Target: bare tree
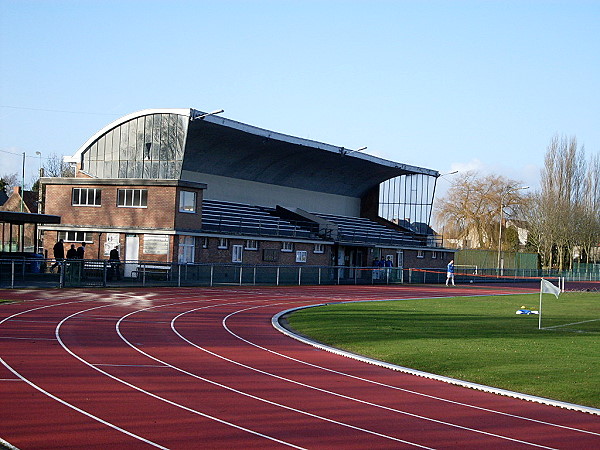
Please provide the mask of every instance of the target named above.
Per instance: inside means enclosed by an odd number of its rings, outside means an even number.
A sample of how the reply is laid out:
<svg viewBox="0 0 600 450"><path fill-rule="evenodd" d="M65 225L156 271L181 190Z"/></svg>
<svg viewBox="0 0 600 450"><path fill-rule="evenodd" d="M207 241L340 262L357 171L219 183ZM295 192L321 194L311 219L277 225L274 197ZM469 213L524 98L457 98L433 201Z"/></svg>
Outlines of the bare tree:
<svg viewBox="0 0 600 450"><path fill-rule="evenodd" d="M55 153L53 153L46 159L46 163L44 165L44 175L47 177L74 177L74 171L70 164L66 163L61 157Z"/></svg>
<svg viewBox="0 0 600 450"><path fill-rule="evenodd" d="M446 195L437 202L436 209L436 217L439 223L454 237L458 239L465 239L471 236L477 241L476 248L496 248L499 241L500 223L500 210L504 207L505 218L510 219L516 215L525 201L521 192L514 189L521 185L518 181L495 175L480 176L475 172L471 171L456 177Z"/></svg>
<svg viewBox="0 0 600 450"><path fill-rule="evenodd" d="M11 192L14 187L20 185L19 178L16 172L11 174L4 174L0 179L0 189L4 191L9 196Z"/></svg>
<svg viewBox="0 0 600 450"><path fill-rule="evenodd" d="M586 162L584 147L579 148L575 137L570 138L554 136L547 149L544 167L541 172L541 191L537 196L537 202L530 210L530 226L539 240L537 247L543 254L544 267L556 267L560 270L572 268L574 251L577 247L587 257L600 240L600 160L597 155Z"/></svg>

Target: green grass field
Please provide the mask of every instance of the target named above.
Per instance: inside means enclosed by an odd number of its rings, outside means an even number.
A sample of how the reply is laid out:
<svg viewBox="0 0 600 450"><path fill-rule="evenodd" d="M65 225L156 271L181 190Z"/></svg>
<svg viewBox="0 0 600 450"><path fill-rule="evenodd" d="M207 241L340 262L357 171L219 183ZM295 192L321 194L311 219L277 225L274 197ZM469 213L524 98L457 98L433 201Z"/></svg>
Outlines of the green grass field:
<svg viewBox="0 0 600 450"><path fill-rule="evenodd" d="M542 330L538 329L538 315L515 315L516 310L523 306L537 310L539 305L539 294L456 298L334 304L295 312L288 318L292 328L321 342L349 351L402 366L482 384L587 406L600 407L600 293L563 293L558 300L553 295L545 294L543 298Z"/></svg>

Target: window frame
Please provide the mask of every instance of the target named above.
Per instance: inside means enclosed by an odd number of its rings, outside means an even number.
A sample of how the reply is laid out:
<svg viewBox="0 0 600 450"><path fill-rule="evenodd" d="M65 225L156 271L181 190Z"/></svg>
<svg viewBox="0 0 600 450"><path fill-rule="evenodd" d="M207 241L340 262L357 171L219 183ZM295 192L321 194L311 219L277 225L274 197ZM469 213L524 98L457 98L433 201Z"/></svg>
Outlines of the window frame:
<svg viewBox="0 0 600 450"><path fill-rule="evenodd" d="M179 212L189 214L195 214L197 210L197 192L195 191L184 190L180 190L179 201ZM188 197L191 195L193 199L191 202ZM185 209L187 208L193 208L191 209Z"/></svg>
<svg viewBox="0 0 600 450"><path fill-rule="evenodd" d="M232 245L232 262L235 263L242 263L243 259L244 245L240 244L236 244Z"/></svg>
<svg viewBox="0 0 600 450"><path fill-rule="evenodd" d="M71 195L71 206L84 206L101 207L101 196L102 188L87 188L73 187ZM82 194L85 190L85 202L82 202ZM92 203L90 203L90 192L93 192L92 199L91 198ZM77 202L75 201L77 196Z"/></svg>
<svg viewBox="0 0 600 450"><path fill-rule="evenodd" d="M283 241L281 244L281 252L290 252L290 253L294 251L294 243L289 241Z"/></svg>
<svg viewBox="0 0 600 450"><path fill-rule="evenodd" d="M148 208L148 189L136 188L121 188L117 190L117 207L124 208ZM131 196L130 201L131 204L127 204L128 192ZM133 204L135 203L136 193L138 193L138 204ZM120 204L122 198L123 200L123 204ZM121 193L123 193L123 198L121 197Z"/></svg>
<svg viewBox="0 0 600 450"><path fill-rule="evenodd" d="M227 238L218 238L218 244L217 248L220 249L228 249L229 247L229 239Z"/></svg>
<svg viewBox="0 0 600 450"><path fill-rule="evenodd" d="M315 243L314 246L313 253L320 254L326 253L325 252L325 245L322 243Z"/></svg>
<svg viewBox="0 0 600 450"><path fill-rule="evenodd" d="M245 250L256 251L258 250L258 241L253 239L250 239L246 240L244 248Z"/></svg>
<svg viewBox="0 0 600 450"><path fill-rule="evenodd" d="M425 257L425 253L424 250L417 250L417 256L415 257L419 258L423 258Z"/></svg>
<svg viewBox="0 0 600 450"><path fill-rule="evenodd" d="M307 261L307 253L309 253L305 250L297 250L296 253L296 262L299 263L306 263Z"/></svg>
<svg viewBox="0 0 600 450"><path fill-rule="evenodd" d="M89 243L93 243L93 240L91 238L92 233L83 231L71 230L67 230L65 231L58 231L57 236L59 241L61 238L66 243L79 243L84 242ZM74 235L75 239L69 239L69 233L75 233Z"/></svg>

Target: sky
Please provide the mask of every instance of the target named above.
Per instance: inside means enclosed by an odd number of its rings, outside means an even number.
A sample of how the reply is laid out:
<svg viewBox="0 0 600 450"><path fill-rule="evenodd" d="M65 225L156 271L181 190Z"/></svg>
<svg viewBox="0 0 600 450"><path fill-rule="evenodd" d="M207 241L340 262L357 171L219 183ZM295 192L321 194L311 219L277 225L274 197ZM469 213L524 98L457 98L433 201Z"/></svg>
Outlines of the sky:
<svg viewBox="0 0 600 450"><path fill-rule="evenodd" d="M366 153L397 162L433 169L442 172L477 170L483 174L503 175L536 189L547 146L554 135L575 136L588 155L600 153L600 1L519 1L251 0L191 1L177 0L0 0L0 174L21 173L24 152L26 184L34 180L42 158L58 155L72 155L93 134L120 116L148 108L192 108L204 111L224 109L224 117L277 132L352 149L367 147ZM437 184L442 195L454 175L446 175Z"/></svg>

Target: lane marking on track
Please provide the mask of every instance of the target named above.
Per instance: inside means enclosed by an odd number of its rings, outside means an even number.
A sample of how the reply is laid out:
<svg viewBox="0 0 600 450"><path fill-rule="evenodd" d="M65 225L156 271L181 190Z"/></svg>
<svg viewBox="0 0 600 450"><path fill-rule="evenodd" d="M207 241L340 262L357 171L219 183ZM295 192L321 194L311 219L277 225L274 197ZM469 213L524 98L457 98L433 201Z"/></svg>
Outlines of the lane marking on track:
<svg viewBox="0 0 600 450"><path fill-rule="evenodd" d="M147 368L168 368L168 366L162 365L154 365L132 364L115 364L101 363L97 363L95 364L91 364L92 366L99 367L101 366L106 367L128 367Z"/></svg>
<svg viewBox="0 0 600 450"><path fill-rule="evenodd" d="M473 405L455 401L387 384L371 380L310 363L269 349L254 343L232 332L229 328L225 326L226 330L239 339L262 350L293 361L316 368L373 384L428 398L479 410L541 424L583 433L600 436L600 433L585 430L531 418ZM282 315L297 308L281 312L274 316L272 320L274 323ZM421 298L409 298L405 299L396 299L391 301L404 300L421 300ZM305 342L301 339L293 338L310 345L315 346L309 341ZM325 348L316 347L328 351L331 347ZM311 307L320 305L310 305L300 308ZM265 305L256 307L267 307L275 305ZM376 300L380 302L386 300ZM284 334L288 334L280 330Z"/></svg>
<svg viewBox="0 0 600 450"><path fill-rule="evenodd" d="M60 344L66 352L81 362L96 370L106 376L135 390L144 394L173 406L180 408L186 411L237 429L290 447L305 450L303 448L276 438L255 431L218 418L204 413L200 411L187 407L134 385L99 368L90 363L79 356L72 351L66 346L60 337L60 328L66 321L73 317L91 310L113 306L115 305L103 305L96 307L87 309L70 315L63 319L56 327L55 332ZM125 341L133 348L139 351L135 346ZM167 364L171 369L173 367Z"/></svg>
<svg viewBox="0 0 600 450"><path fill-rule="evenodd" d="M416 414L356 398L324 389L274 374L236 361L213 352L192 342L179 333L175 327L175 321L180 317L191 312L194 312L204 308L197 308L197 309L182 313L171 320L171 328L180 338L192 346L223 360L247 369L287 382L330 395L392 412L427 421L463 430L511 441L548 449L552 448L526 441L476 429ZM226 322L228 318L238 313L254 309L273 305L263 305L246 308L232 313L226 316L222 321L223 326L230 334L239 339L246 341L234 333L227 327Z"/></svg>
<svg viewBox="0 0 600 450"><path fill-rule="evenodd" d="M0 339L15 340L20 340L41 341L54 341L55 343L56 339L54 338L49 338L29 337L24 337L4 336L0 336Z"/></svg>
<svg viewBox="0 0 600 450"><path fill-rule="evenodd" d="M45 390L20 374L17 370L11 367L4 359L0 357L0 361L10 371L33 388L50 398L102 424L155 447L167 450L167 448L153 442L106 421L56 396ZM68 302L42 306L23 311L12 315L0 321L0 325L1 325L12 317L38 310L51 307L86 302L89 300L81 300L79 301Z"/></svg>
<svg viewBox="0 0 600 450"><path fill-rule="evenodd" d="M230 391L277 407L331 423L384 438L414 446L420 448L429 449L429 447L366 429L315 414L265 399L239 390L195 374L170 364L143 351L136 347L123 336L120 330L120 323L129 316L145 310L145 309L132 312L124 316L117 322L116 327L117 332L123 341L135 350L152 359L163 364L169 365L173 369L191 377ZM205 309L220 306L230 305L232 303L228 303L221 305L211 305L198 308L199 309ZM242 302L234 302L237 303L247 303L247 300ZM155 308L160 306L146 308L149 309Z"/></svg>

